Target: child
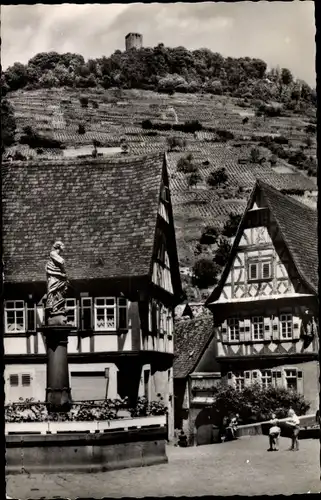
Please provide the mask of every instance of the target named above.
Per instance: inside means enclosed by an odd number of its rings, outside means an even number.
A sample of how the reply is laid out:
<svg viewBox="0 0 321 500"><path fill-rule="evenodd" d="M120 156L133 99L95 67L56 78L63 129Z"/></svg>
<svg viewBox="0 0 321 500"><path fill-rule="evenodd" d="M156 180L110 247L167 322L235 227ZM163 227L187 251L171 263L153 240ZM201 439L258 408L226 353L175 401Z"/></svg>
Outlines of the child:
<svg viewBox="0 0 321 500"><path fill-rule="evenodd" d="M272 418L269 422L271 426L269 430L269 439L270 447L267 451L278 451L279 447L279 438L281 431L280 427L277 425L278 421L275 414L272 414Z"/></svg>
<svg viewBox="0 0 321 500"><path fill-rule="evenodd" d="M286 422L291 428L292 432L291 437L292 442L291 447L289 451L297 451L299 450L299 446L298 437L300 430L300 420L298 416L295 413L293 409L290 409L288 413L288 418Z"/></svg>

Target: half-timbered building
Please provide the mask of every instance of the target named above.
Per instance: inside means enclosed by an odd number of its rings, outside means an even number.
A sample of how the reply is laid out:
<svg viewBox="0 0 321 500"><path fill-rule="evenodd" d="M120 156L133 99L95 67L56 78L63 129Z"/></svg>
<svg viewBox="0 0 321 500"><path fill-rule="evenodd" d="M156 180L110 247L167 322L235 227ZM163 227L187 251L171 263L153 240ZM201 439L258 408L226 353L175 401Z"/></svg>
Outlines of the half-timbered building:
<svg viewBox="0 0 321 500"><path fill-rule="evenodd" d="M173 317L175 308L182 296L166 160L166 155L159 154L135 158L124 158L30 162L11 162L2 165L3 191L4 333L5 363L5 392L7 401L29 398L44 401L46 380L46 347L44 337L37 329L43 321L43 297L46 292L45 264L54 241L63 240L66 249L64 255L70 287L66 303L68 323L71 327L68 346L68 355L72 397L74 401L112 398L128 396L132 401L141 394L154 401L160 393L169 409L169 427L172 428L173 364Z"/></svg>
<svg viewBox="0 0 321 500"><path fill-rule="evenodd" d="M295 390L303 394L310 401L312 410L316 410L318 403L318 380L319 376L318 355L318 262L317 239L317 212L283 194L261 181L257 181L238 229L227 264L220 281L207 300L206 305L213 313L215 334L217 341L217 359L220 363L222 378L239 389L258 381L264 387L271 385Z"/></svg>

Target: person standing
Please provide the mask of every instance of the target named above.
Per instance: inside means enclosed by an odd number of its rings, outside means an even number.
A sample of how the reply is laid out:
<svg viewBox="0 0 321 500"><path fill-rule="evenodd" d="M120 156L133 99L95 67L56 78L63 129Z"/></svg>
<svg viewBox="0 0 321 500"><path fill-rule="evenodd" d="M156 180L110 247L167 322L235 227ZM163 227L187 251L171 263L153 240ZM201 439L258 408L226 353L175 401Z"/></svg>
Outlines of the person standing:
<svg viewBox="0 0 321 500"><path fill-rule="evenodd" d="M270 446L268 450L266 451L278 451L279 449L279 439L281 431L280 427L278 425L278 421L275 414L272 414L272 417L269 423L271 426L269 430L269 442Z"/></svg>
<svg viewBox="0 0 321 500"><path fill-rule="evenodd" d="M298 438L300 430L300 420L293 409L290 409L288 413L288 417L286 421L287 425L291 426L291 447L288 451L298 451L299 449L299 445Z"/></svg>

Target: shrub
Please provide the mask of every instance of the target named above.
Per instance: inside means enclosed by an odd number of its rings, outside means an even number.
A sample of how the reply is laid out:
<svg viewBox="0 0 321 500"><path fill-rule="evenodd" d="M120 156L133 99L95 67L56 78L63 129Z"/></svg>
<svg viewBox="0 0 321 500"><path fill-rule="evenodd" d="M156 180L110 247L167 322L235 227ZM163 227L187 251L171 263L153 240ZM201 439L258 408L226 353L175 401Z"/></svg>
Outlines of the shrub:
<svg viewBox="0 0 321 500"><path fill-rule="evenodd" d="M79 99L80 103L82 108L87 108L89 103L89 101L88 97L82 96Z"/></svg>
<svg viewBox="0 0 321 500"><path fill-rule="evenodd" d="M234 139L234 134L230 131L222 129L216 129L215 131L219 138L223 139L228 140Z"/></svg>
<svg viewBox="0 0 321 500"><path fill-rule="evenodd" d="M94 148L96 148L102 146L102 145L101 141L97 140L98 139L93 139L93 144Z"/></svg>
<svg viewBox="0 0 321 500"><path fill-rule="evenodd" d="M181 149L185 147L186 145L186 140L178 137L169 137L168 139L167 137L167 142L169 150L171 151L178 148L179 149Z"/></svg>
<svg viewBox="0 0 321 500"><path fill-rule="evenodd" d="M241 392L230 386L222 384L213 388L214 401L212 405L212 409L218 421L222 422L224 417L238 413L243 424L248 424L254 422L270 420L272 412L276 414L277 418L286 418L289 408L293 408L298 415L303 415L309 410L310 406L301 394L286 389L273 387L263 388L256 384L246 387Z"/></svg>
<svg viewBox="0 0 321 500"><path fill-rule="evenodd" d="M92 102L92 106L94 109L98 109L99 107L99 105L97 101L93 100L90 102Z"/></svg>
<svg viewBox="0 0 321 500"><path fill-rule="evenodd" d="M46 149L53 148L62 149L65 147L61 141L39 134L33 131L30 126L31 131L29 130L27 135L22 135L20 139L20 143L29 145L29 147L34 149L38 148L42 148Z"/></svg>
<svg viewBox="0 0 321 500"><path fill-rule="evenodd" d="M274 153L270 158L269 161L270 159L271 166L273 166L277 164L277 157Z"/></svg>
<svg viewBox="0 0 321 500"><path fill-rule="evenodd" d="M197 166L193 163L193 158L192 154L188 154L187 156L183 157L180 158L177 163L177 170L178 172L182 172L186 174L191 173L196 173L198 170Z"/></svg>
<svg viewBox="0 0 321 500"><path fill-rule="evenodd" d="M205 227L200 238L199 243L202 245L216 244L219 234L219 230L216 228L212 226L209 226Z"/></svg>
<svg viewBox="0 0 321 500"><path fill-rule="evenodd" d="M215 187L224 184L226 184L228 180L228 176L224 167L221 168L213 171L209 174L209 175L207 179L207 184L212 187Z"/></svg>
<svg viewBox="0 0 321 500"><path fill-rule="evenodd" d="M83 124L79 124L78 127L78 133L81 134L85 134L86 132L85 125Z"/></svg>
<svg viewBox="0 0 321 500"><path fill-rule="evenodd" d="M255 148L251 148L250 153L250 159L252 163L259 163L260 159L260 152L259 148L253 147Z"/></svg>
<svg viewBox="0 0 321 500"><path fill-rule="evenodd" d="M191 173L189 176L188 181L188 185L191 186L195 186L200 182L201 182L203 178L201 174L196 170L196 171Z"/></svg>
<svg viewBox="0 0 321 500"><path fill-rule="evenodd" d="M129 408L129 402L127 398L121 399L107 400L98 402L94 401L86 401L79 403L73 403L70 411L65 413L58 414L52 413L48 413L46 404L34 401L33 398L23 401L21 397L19 403L12 403L5 406L5 422L28 422L61 421L103 421L117 419L119 410L121 409L129 411L132 417L155 415L164 415L166 412L166 408L163 402L163 398L158 394L158 400L149 402L144 398L138 398L135 408Z"/></svg>
<svg viewBox="0 0 321 500"><path fill-rule="evenodd" d="M142 121L142 127L143 129L147 129L148 130L153 128L153 124L152 124L151 120L147 119Z"/></svg>
<svg viewBox="0 0 321 500"><path fill-rule="evenodd" d="M229 213L229 218L225 223L223 228L222 235L226 236L227 237L231 237L235 236L240 222L242 217L241 215L231 213L230 215Z"/></svg>
<svg viewBox="0 0 321 500"><path fill-rule="evenodd" d="M218 266L210 259L203 258L196 261L193 267L193 274L192 283L200 288L206 288L217 283L217 277L220 270Z"/></svg>

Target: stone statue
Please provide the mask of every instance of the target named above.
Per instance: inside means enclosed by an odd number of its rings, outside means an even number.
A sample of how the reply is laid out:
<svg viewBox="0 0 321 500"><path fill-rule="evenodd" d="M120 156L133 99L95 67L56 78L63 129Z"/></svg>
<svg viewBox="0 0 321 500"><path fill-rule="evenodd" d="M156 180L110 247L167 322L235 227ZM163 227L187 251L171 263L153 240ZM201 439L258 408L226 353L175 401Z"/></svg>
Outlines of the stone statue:
<svg viewBox="0 0 321 500"><path fill-rule="evenodd" d="M60 326L66 324L65 298L68 287L68 282L64 262L62 255L64 248L64 244L60 241L54 242L49 259L46 264L47 284L47 294L45 300L45 310L46 324L49 326L53 325Z"/></svg>

